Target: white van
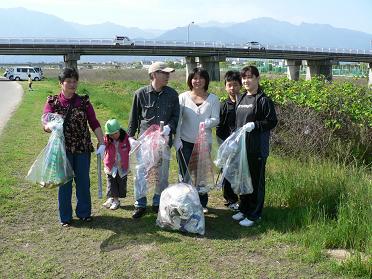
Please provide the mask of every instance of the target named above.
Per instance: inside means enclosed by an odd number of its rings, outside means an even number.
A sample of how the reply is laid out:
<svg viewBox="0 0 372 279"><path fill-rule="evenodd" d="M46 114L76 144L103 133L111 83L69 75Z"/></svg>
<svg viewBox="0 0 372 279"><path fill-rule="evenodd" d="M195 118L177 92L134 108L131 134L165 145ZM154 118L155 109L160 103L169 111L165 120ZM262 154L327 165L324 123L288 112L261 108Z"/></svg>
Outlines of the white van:
<svg viewBox="0 0 372 279"><path fill-rule="evenodd" d="M44 78L42 68L38 66L34 66L36 67L33 67L36 73L40 73L41 77L42 80Z"/></svg>
<svg viewBox="0 0 372 279"><path fill-rule="evenodd" d="M30 73L32 80L37 81L38 81L42 79L42 75L41 73L36 71L34 67L24 66L17 66L10 68L7 72L7 73L6 77L10 80L28 80L28 76Z"/></svg>
<svg viewBox="0 0 372 279"><path fill-rule="evenodd" d="M127 36L115 36L114 41L113 39L113 44L116 45L128 45L132 46L134 45L134 41L133 43Z"/></svg>

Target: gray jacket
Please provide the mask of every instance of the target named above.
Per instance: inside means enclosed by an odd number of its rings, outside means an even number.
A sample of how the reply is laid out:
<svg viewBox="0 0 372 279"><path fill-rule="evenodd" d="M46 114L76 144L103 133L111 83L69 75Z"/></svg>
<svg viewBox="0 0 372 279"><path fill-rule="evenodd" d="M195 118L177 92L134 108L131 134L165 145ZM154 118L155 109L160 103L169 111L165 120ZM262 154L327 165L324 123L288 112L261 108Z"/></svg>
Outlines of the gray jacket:
<svg viewBox="0 0 372 279"><path fill-rule="evenodd" d="M171 129L171 134L175 134L179 118L180 109L178 97L178 93L172 88L167 86L163 87L162 92L156 92L152 86L148 85L139 89L135 92L129 120L128 134L131 138L135 136L137 132L141 135L144 132L153 124L160 124L160 121L164 121L164 125L168 125ZM170 135L170 143L172 137Z"/></svg>

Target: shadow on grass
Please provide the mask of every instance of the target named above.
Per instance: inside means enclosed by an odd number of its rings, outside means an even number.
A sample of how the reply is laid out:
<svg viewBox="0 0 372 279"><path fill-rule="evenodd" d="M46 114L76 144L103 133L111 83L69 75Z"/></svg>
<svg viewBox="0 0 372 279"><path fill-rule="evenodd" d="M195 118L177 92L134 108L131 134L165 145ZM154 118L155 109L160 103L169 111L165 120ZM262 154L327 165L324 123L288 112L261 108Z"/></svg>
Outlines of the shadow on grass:
<svg viewBox="0 0 372 279"><path fill-rule="evenodd" d="M115 233L103 241L100 246L101 252L108 252L113 250L120 249L130 246L137 245L143 245L155 242L163 243L170 242L179 241L177 237L167 236L161 233L160 228L155 225L155 214L147 214L140 219L135 219L123 217L111 216L104 215L100 216L95 216L91 223L81 222L74 224L74 227L86 227L94 229L98 229L109 230Z"/></svg>
<svg viewBox="0 0 372 279"><path fill-rule="evenodd" d="M254 226L249 228L240 226L238 222L232 219L233 212L231 210L223 209L210 209L209 214L205 215L206 221L206 232L205 237L209 239L226 239L224 240L243 238L250 238L254 239L259 237L262 234L270 230L279 231L277 232L285 233L299 230L303 228L307 225L308 219L305 217L308 211L307 207L288 208L268 207L264 209L262 220L258 221Z"/></svg>
<svg viewBox="0 0 372 279"><path fill-rule="evenodd" d="M143 245L155 243L161 244L171 242L179 242L186 238L212 239L234 240L242 238L256 239L269 230L275 230L283 233L298 230L304 227L306 223L303 217L307 208L286 208L268 207L264 209L264 216L255 226L248 228L240 226L239 223L231 218L234 212L227 209L210 208L209 213L205 215L206 232L204 236L165 229L156 226L156 214L150 211L140 219L134 219L126 217L110 216L105 215L99 216L95 216L93 222L89 223L83 222L76 222L73 226L78 228L84 227L107 230L115 233L103 241L100 246L101 252L106 252L136 245ZM122 206L121 208L127 210L132 210L133 206Z"/></svg>

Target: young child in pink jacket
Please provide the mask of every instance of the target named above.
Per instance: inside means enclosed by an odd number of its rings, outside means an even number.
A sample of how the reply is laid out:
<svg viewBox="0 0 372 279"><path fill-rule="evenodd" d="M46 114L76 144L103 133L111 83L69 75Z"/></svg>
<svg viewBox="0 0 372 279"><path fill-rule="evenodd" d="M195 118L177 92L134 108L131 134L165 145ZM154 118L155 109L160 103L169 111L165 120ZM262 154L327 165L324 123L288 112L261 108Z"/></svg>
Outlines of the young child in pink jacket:
<svg viewBox="0 0 372 279"><path fill-rule="evenodd" d="M129 164L129 157L130 145L127 134L116 119L109 119L105 125L105 140L104 169L107 179L107 200L103 205L103 206L112 210L118 209L120 205L120 201L119 198L125 198L127 191L127 176Z"/></svg>

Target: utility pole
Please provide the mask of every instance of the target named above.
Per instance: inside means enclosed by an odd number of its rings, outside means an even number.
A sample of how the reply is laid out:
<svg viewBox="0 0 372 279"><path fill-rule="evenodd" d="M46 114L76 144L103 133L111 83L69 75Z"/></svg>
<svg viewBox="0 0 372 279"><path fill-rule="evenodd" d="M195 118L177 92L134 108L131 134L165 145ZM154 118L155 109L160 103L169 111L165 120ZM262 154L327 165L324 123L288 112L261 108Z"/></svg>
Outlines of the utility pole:
<svg viewBox="0 0 372 279"><path fill-rule="evenodd" d="M192 22L188 24L187 31L187 45L189 42L189 38L190 26L195 23L194 22L193 20Z"/></svg>

